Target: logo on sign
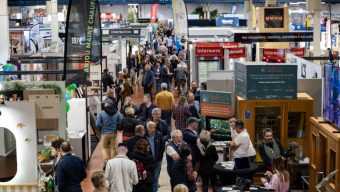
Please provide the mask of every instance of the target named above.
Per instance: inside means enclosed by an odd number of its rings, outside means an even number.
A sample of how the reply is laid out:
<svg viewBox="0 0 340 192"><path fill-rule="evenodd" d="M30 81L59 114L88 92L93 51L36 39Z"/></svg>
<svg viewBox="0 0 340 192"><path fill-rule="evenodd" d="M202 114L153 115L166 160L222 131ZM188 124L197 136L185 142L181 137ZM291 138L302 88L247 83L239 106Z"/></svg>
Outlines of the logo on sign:
<svg viewBox="0 0 340 192"><path fill-rule="evenodd" d="M230 19L226 19L228 20L222 20L222 24L228 25L232 25L234 20Z"/></svg>

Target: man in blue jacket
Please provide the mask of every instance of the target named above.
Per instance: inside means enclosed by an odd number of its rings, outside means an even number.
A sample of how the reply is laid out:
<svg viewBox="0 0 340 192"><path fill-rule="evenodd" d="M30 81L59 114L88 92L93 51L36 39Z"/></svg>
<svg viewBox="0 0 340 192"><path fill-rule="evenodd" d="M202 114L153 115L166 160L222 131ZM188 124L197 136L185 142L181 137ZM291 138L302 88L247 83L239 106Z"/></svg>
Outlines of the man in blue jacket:
<svg viewBox="0 0 340 192"><path fill-rule="evenodd" d="M163 154L165 150L165 146L163 141L163 137L161 133L156 130L156 123L152 121L148 121L146 126L147 128L146 134L145 137L148 141L149 142L152 156L155 162L154 175L153 192L157 192L158 190L158 182L161 170L163 155Z"/></svg>
<svg viewBox="0 0 340 192"><path fill-rule="evenodd" d="M58 163L56 169L56 187L57 185L59 191L62 192L82 192L82 189L80 184L86 177L87 176L85 168L82 160L78 157L71 154L71 147L70 143L66 142L63 142L60 147L62 153L62 157Z"/></svg>
<svg viewBox="0 0 340 192"><path fill-rule="evenodd" d="M101 133L101 137L102 153L105 163L109 160L116 156L116 149L115 144L117 132L117 128L118 128L121 121L121 114L114 107L112 102L108 100L107 100L104 105L104 110L101 111L98 116L96 122L96 126L100 129Z"/></svg>
<svg viewBox="0 0 340 192"><path fill-rule="evenodd" d="M198 161L198 154L199 150L197 145L197 141L199 137L197 131L199 126L200 120L194 117L190 117L189 119L188 117L188 123L187 130L186 128L183 132L183 141L184 141L189 145L191 149L192 159L192 164L194 168L195 166L195 165Z"/></svg>

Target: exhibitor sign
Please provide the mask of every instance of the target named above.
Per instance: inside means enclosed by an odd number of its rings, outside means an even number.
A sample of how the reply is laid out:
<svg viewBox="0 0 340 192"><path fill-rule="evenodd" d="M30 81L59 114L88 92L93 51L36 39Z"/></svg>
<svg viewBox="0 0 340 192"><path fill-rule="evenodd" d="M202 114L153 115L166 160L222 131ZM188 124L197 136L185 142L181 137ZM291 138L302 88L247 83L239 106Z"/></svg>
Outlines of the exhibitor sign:
<svg viewBox="0 0 340 192"><path fill-rule="evenodd" d="M224 26L235 27L239 26L239 18L237 17L217 17L216 20L216 26L221 27L219 26Z"/></svg>
<svg viewBox="0 0 340 192"><path fill-rule="evenodd" d="M196 47L196 57L222 57L223 55L223 48L221 47Z"/></svg>
<svg viewBox="0 0 340 192"><path fill-rule="evenodd" d="M231 94L230 92L210 91L200 91L201 97L200 105L201 109L201 115L204 116L220 117L224 118L228 118L232 116L232 109Z"/></svg>
<svg viewBox="0 0 340 192"><path fill-rule="evenodd" d="M109 32L110 35L117 36L140 36L141 32L141 30L139 29L110 29Z"/></svg>
<svg viewBox="0 0 340 192"><path fill-rule="evenodd" d="M235 33L234 36L234 42L246 43L263 42L309 42L313 41L313 32L287 32L285 33Z"/></svg>

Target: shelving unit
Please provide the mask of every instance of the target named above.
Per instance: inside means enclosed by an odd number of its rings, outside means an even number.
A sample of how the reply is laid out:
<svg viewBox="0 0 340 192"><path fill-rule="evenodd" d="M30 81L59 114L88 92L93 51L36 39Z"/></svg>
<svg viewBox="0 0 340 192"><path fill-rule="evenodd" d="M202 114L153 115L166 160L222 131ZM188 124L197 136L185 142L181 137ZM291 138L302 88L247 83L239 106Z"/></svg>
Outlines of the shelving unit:
<svg viewBox="0 0 340 192"><path fill-rule="evenodd" d="M289 143L293 141L300 143L303 147L304 155L310 156L309 137L306 136L309 134L309 125L308 120L313 114L313 99L307 93L298 93L297 100L248 100L238 97L236 102L237 108L237 117L244 122L245 126L247 129L254 145L262 143L262 131L266 128L273 128L274 139L279 139L284 147L287 148Z"/></svg>
<svg viewBox="0 0 340 192"><path fill-rule="evenodd" d="M325 177L334 171L338 170L334 177L331 178L326 184L329 188L335 191L340 191L340 172L340 134L337 129L327 122L322 118L318 118L312 117L310 120L311 127L311 131L309 135L310 139L310 149L311 153L310 166L309 190L312 192L316 192L317 190L315 186Z"/></svg>

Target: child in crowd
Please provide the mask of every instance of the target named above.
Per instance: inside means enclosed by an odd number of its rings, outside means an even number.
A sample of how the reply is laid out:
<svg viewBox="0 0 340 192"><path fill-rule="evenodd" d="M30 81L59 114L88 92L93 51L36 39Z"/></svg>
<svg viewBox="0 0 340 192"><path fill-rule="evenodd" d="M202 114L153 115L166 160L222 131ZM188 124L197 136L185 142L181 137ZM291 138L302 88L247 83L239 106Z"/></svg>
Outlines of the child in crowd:
<svg viewBox="0 0 340 192"><path fill-rule="evenodd" d="M97 171L92 174L91 179L92 184L95 188L93 192L108 192L108 183L106 179L105 180L104 172L102 171Z"/></svg>

